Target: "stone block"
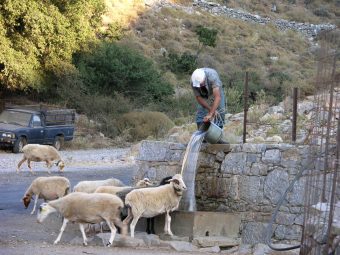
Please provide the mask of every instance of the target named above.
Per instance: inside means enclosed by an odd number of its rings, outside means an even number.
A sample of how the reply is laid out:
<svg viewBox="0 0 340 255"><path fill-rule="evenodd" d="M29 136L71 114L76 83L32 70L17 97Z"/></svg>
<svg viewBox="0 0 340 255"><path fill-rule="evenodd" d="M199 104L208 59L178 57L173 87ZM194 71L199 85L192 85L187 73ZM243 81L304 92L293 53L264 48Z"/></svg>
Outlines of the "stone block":
<svg viewBox="0 0 340 255"><path fill-rule="evenodd" d="M197 246L200 247L212 247L216 246L219 247L228 248L232 247L237 246L240 244L239 240L236 239L238 238L232 238L221 236L205 236L201 237L197 237L193 238L192 243Z"/></svg>
<svg viewBox="0 0 340 255"><path fill-rule="evenodd" d="M222 173L241 174L243 173L245 167L246 157L246 153L238 152L237 153L233 153L227 154L221 165L221 171Z"/></svg>
<svg viewBox="0 0 340 255"><path fill-rule="evenodd" d="M288 176L287 172L281 169L276 169L271 172L268 175L265 181L264 186L264 196L269 199L272 203L276 204L281 197L289 186Z"/></svg>
<svg viewBox="0 0 340 255"><path fill-rule="evenodd" d="M215 236L234 237L238 237L239 230L241 222L241 216L237 214L221 212L216 212L208 211L210 212L200 211L193 212L183 211L176 211L171 214L171 229L174 235L181 236L189 236L191 240L192 238L202 236ZM155 228L156 234L163 233L164 225L164 215L156 216L155 223Z"/></svg>
<svg viewBox="0 0 340 255"><path fill-rule="evenodd" d="M250 222L245 224L244 223L244 228L242 230L242 234L241 236L242 240L242 244L249 244L253 245L259 243L264 243L266 242L267 228L267 224L262 223Z"/></svg>
<svg viewBox="0 0 340 255"><path fill-rule="evenodd" d="M231 147L230 144L207 144L206 146L202 147L202 151L204 151L210 154L217 154L219 152L229 153L231 151Z"/></svg>
<svg viewBox="0 0 340 255"><path fill-rule="evenodd" d="M146 140L141 142L139 153L137 157L137 159L143 161L143 160L150 161L166 161L168 152L169 152L169 143L165 142L151 141Z"/></svg>
<svg viewBox="0 0 340 255"><path fill-rule="evenodd" d="M267 150L264 154L262 158L262 161L266 163L270 163L275 164L280 162L281 160L281 154L280 150L276 149L270 149L272 150Z"/></svg>
<svg viewBox="0 0 340 255"><path fill-rule="evenodd" d="M258 203L263 200L263 191L262 193L263 187L263 181L264 177L250 176L240 176L238 181L239 193L240 199L250 203Z"/></svg>

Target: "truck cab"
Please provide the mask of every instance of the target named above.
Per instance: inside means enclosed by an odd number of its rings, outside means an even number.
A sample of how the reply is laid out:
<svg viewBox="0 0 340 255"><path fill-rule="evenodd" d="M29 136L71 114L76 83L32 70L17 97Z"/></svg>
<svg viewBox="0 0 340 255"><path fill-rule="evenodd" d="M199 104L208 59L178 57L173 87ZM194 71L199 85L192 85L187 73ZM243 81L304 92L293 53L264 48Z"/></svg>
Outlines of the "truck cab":
<svg viewBox="0 0 340 255"><path fill-rule="evenodd" d="M65 141L72 141L74 133L75 111L70 109L46 110L35 110L15 108L7 108L0 115L0 146L12 147L13 152L17 153L21 151L24 145L29 143L42 144L49 144L54 146L57 150L61 149Z"/></svg>

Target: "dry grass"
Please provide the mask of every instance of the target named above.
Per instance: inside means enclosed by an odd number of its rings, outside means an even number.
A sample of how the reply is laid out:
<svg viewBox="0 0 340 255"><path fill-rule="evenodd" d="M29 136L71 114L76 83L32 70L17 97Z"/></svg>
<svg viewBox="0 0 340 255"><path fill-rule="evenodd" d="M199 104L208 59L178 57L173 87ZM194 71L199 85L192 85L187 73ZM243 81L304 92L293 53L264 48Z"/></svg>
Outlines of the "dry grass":
<svg viewBox="0 0 340 255"><path fill-rule="evenodd" d="M174 123L164 114L160 112L152 112L146 111L144 112L130 112L122 116L119 120L118 126L122 134L125 135L125 140L132 142L135 141L139 141L143 139L156 139L163 138L174 125Z"/></svg>
<svg viewBox="0 0 340 255"><path fill-rule="evenodd" d="M144 6L144 1L140 0L105 0L106 10L107 8L106 14L102 15L103 25L102 30L106 30L111 23L117 22L122 25L122 27L126 28L138 18L140 13L144 11L145 5Z"/></svg>

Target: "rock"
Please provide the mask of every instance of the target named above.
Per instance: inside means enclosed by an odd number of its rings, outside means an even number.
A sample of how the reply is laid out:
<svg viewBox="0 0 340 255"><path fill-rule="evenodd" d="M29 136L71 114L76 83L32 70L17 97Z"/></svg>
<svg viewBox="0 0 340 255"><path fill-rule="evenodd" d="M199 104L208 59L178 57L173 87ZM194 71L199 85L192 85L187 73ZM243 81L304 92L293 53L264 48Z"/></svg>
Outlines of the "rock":
<svg viewBox="0 0 340 255"><path fill-rule="evenodd" d="M200 247L199 252L203 252L214 253L219 253L221 250L219 246L212 246L214 247L201 248Z"/></svg>
<svg viewBox="0 0 340 255"><path fill-rule="evenodd" d="M277 143L283 143L283 139L279 136L277 135L275 135L271 137L267 137L265 140L266 142Z"/></svg>
<svg viewBox="0 0 340 255"><path fill-rule="evenodd" d="M187 252L191 252L199 250L197 248L197 247L192 244L188 242L180 241L169 241L171 247L177 251L180 252L186 251Z"/></svg>
<svg viewBox="0 0 340 255"><path fill-rule="evenodd" d="M195 237L191 243L199 247L216 247L214 246L221 247L231 247L238 246L240 242L233 238L230 238L222 236L210 236L206 237Z"/></svg>
<svg viewBox="0 0 340 255"><path fill-rule="evenodd" d="M119 234L116 234L112 245L114 246L129 247L146 247L146 245L142 239L138 238L133 238L129 236L123 236ZM100 233L96 235L96 236L102 240L102 242L106 244L108 241L110 237L110 233Z"/></svg>
<svg viewBox="0 0 340 255"><path fill-rule="evenodd" d="M230 248L232 249L223 250L222 249L221 254L232 255L248 255L252 254L252 250L250 245L244 245L243 243L243 245L236 247Z"/></svg>
<svg viewBox="0 0 340 255"><path fill-rule="evenodd" d="M258 243L260 244L256 244L253 250L253 255L263 255L268 254L268 253L271 249L266 245L262 243Z"/></svg>
<svg viewBox="0 0 340 255"><path fill-rule="evenodd" d="M180 237L180 236L173 235L173 236L163 233L159 235L159 238L164 241L180 241L189 242L189 237L187 236Z"/></svg>
<svg viewBox="0 0 340 255"><path fill-rule="evenodd" d="M151 246L160 246L161 241L158 235L152 234L147 234L146 232L136 233L136 238L142 239L146 245L150 247Z"/></svg>

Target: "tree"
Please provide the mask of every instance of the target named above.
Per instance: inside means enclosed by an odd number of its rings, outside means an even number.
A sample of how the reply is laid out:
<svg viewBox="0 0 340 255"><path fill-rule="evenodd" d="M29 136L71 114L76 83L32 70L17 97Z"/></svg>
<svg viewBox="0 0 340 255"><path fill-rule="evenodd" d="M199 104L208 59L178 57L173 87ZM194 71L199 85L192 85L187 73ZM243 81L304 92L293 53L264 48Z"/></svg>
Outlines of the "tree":
<svg viewBox="0 0 340 255"><path fill-rule="evenodd" d="M50 1L28 0L23 1L19 0L2 0L0 6L0 40L1 44L0 55L0 66L2 66L0 73L0 84L3 89L12 90L25 90L42 91L52 89L48 86L50 81L49 77L60 63L66 62L71 63L73 53L77 50L86 42L92 40L96 40L95 27L99 27L99 20L100 16L104 10L104 3L100 0L84 0L64 1L60 0Z"/></svg>

